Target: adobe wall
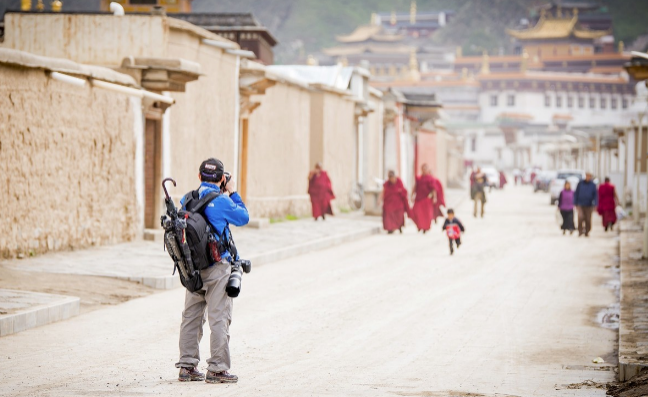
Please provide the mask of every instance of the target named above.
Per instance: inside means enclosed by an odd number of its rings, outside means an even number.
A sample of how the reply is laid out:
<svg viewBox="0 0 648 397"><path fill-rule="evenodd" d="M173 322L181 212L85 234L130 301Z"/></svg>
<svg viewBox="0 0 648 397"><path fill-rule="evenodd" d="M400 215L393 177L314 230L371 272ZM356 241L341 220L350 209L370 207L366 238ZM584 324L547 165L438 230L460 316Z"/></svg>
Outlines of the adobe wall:
<svg viewBox="0 0 648 397"><path fill-rule="evenodd" d="M262 218L279 218L288 215L304 216L310 214L311 207L308 193L308 174L311 167L309 151L310 145L310 92L298 86L277 81L262 97L261 104L250 116L248 131L248 166L246 203L251 217Z"/></svg>
<svg viewBox="0 0 648 397"><path fill-rule="evenodd" d="M90 87L79 87L49 79L42 69L25 69L0 65L0 184L0 223L4 229L0 236L0 256L9 257L43 253L47 251L73 249L103 244L112 244L134 239L140 226L135 191L135 116L140 103L124 95Z"/></svg>

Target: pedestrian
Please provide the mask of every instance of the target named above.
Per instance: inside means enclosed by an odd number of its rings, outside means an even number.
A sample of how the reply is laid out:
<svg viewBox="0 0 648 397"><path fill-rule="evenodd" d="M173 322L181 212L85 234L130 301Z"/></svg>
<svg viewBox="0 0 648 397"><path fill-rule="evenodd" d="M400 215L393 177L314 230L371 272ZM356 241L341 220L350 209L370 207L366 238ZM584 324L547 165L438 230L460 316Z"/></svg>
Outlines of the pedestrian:
<svg viewBox="0 0 648 397"><path fill-rule="evenodd" d="M422 231L424 234L430 229L433 216L433 205L436 199L435 183L427 164L423 164L421 168L421 176L416 178L415 185L412 194L412 199L414 203L412 210L412 218L417 225L418 231Z"/></svg>
<svg viewBox="0 0 648 397"><path fill-rule="evenodd" d="M444 216L443 212L441 208L446 206L444 195L444 190L441 182L437 177L432 176L434 180L435 199L433 202L433 218L435 225L437 222L437 218L441 217L442 219Z"/></svg>
<svg viewBox="0 0 648 397"><path fill-rule="evenodd" d="M461 238L461 233L465 231L464 227L460 220L454 216L454 209L447 209L447 218L446 218L441 231L445 231L448 237L451 256L454 252L453 243L456 244L457 250L461 244L460 236Z"/></svg>
<svg viewBox="0 0 648 397"><path fill-rule="evenodd" d="M559 195L558 200L558 206L563 222L562 220L561 230L563 231L563 235L568 231L572 234L575 228L574 223L574 216L573 212L574 204L574 191L571 190L571 185L569 181L566 181L563 189Z"/></svg>
<svg viewBox="0 0 648 397"><path fill-rule="evenodd" d="M482 173L480 168L478 167L475 173L474 177L474 181L471 188L472 198L474 202L474 217L477 217L478 212L478 208L480 208L480 214L483 219L484 213L484 208L486 201L485 187L487 182L486 181L486 176Z"/></svg>
<svg viewBox="0 0 648 397"><path fill-rule="evenodd" d="M331 200L335 198L332 187L332 185L327 173L322 168L321 163L315 163L315 169L310 172L308 177L309 183L308 192L310 196L312 207L312 215L316 222L320 216L325 221L325 215L333 215L331 204Z"/></svg>
<svg viewBox="0 0 648 397"><path fill-rule="evenodd" d="M599 185L598 192L599 199L597 211L601 215L603 224L605 231L612 230L617 220L616 211L616 207L619 202L615 187L610 181L610 177L606 177L603 184Z"/></svg>
<svg viewBox="0 0 648 397"><path fill-rule="evenodd" d="M383 204L383 228L391 235L396 229L402 234L402 228L405 223L405 214L410 215L410 207L409 207L407 191L401 179L396 176L395 172L390 170L388 173L388 179L383 185L383 191L380 198Z"/></svg>
<svg viewBox="0 0 648 397"><path fill-rule="evenodd" d="M203 287L197 292L185 292L185 303L180 330L179 346L180 350L180 360L175 365L179 370L179 381L200 381L204 380L208 383L237 383L238 377L228 372L231 366L229 346L229 329L232 313L232 299L226 293L226 288L231 272L231 261L239 259L237 254L226 249L221 255L221 260L200 271ZM220 193L204 208L204 215L211 227L216 240L229 241L232 237L228 225L243 226L249 222L249 214L240 196L236 191L236 184L234 179L226 173L222 161L211 158L202 162L199 169L200 186L198 190L199 199L212 192ZM210 338L210 349L211 357L207 359L208 371L206 376L196 369L200 361L199 344L203 334L203 327L206 317L206 311L211 333ZM192 193L191 191L181 201L183 208Z"/></svg>
<svg viewBox="0 0 648 397"><path fill-rule="evenodd" d="M585 237L589 237L589 233L591 229L591 219L594 208L597 207L598 201L598 196L596 184L592 181L592 174L588 172L584 180L581 180L578 184L574 194L574 205L576 206L578 215L578 227L579 237L585 234Z"/></svg>
<svg viewBox="0 0 648 397"><path fill-rule="evenodd" d="M503 171L499 171L499 188L502 190L507 183L507 180L505 175Z"/></svg>

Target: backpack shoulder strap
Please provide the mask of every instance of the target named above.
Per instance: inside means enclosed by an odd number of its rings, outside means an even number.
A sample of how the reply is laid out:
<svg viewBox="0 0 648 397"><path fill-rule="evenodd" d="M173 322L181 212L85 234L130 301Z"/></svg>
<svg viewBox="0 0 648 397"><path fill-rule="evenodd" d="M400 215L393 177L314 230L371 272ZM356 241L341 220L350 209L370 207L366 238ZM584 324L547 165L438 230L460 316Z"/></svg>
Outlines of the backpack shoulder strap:
<svg viewBox="0 0 648 397"><path fill-rule="evenodd" d="M220 196L220 192L211 192L207 194L203 197L203 198L197 201L192 207L190 211L193 212L197 212L202 213L202 212L207 205L214 199L219 196Z"/></svg>

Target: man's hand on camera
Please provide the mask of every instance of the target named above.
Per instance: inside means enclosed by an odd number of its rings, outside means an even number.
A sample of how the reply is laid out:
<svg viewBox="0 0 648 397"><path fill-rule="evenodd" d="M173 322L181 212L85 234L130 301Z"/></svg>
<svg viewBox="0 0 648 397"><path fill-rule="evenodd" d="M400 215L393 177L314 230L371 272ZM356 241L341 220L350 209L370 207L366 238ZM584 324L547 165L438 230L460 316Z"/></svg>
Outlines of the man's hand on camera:
<svg viewBox="0 0 648 397"><path fill-rule="evenodd" d="M236 183L233 177L232 178L226 185L225 188L228 193L231 194L235 192L236 192Z"/></svg>

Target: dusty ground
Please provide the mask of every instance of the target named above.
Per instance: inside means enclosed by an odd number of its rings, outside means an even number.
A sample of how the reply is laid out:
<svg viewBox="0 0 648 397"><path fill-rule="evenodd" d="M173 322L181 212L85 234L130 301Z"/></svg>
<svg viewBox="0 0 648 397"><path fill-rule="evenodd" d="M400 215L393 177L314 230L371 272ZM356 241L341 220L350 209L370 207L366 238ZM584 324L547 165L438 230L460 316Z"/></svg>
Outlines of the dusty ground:
<svg viewBox="0 0 648 397"><path fill-rule="evenodd" d="M81 314L90 312L106 306L119 304L132 299L147 296L157 291L137 283L105 277L72 275L68 274L54 274L38 272L27 272L8 268L0 266L0 288L57 294L63 295L74 296L81 298L80 307Z"/></svg>
<svg viewBox="0 0 648 397"><path fill-rule="evenodd" d="M409 226L403 235L380 235L256 268L244 277L241 297L235 299L231 333L232 371L241 378L237 385L209 385L202 382L177 383L178 335L184 292L179 288L104 308L66 321L0 338L0 395L25 396L218 396L500 396L604 396L606 391L598 386L614 380L614 364L592 364L593 357L614 357L616 332L599 324L597 318L617 302L610 283L617 243L615 234L604 234L597 216L592 237L561 236L546 195L534 194L527 187L490 194L485 219L472 219L469 201L454 209L467 228L462 248L453 256L448 254L447 241L437 224L434 233L418 234ZM208 337L201 344L201 359L208 357Z"/></svg>

